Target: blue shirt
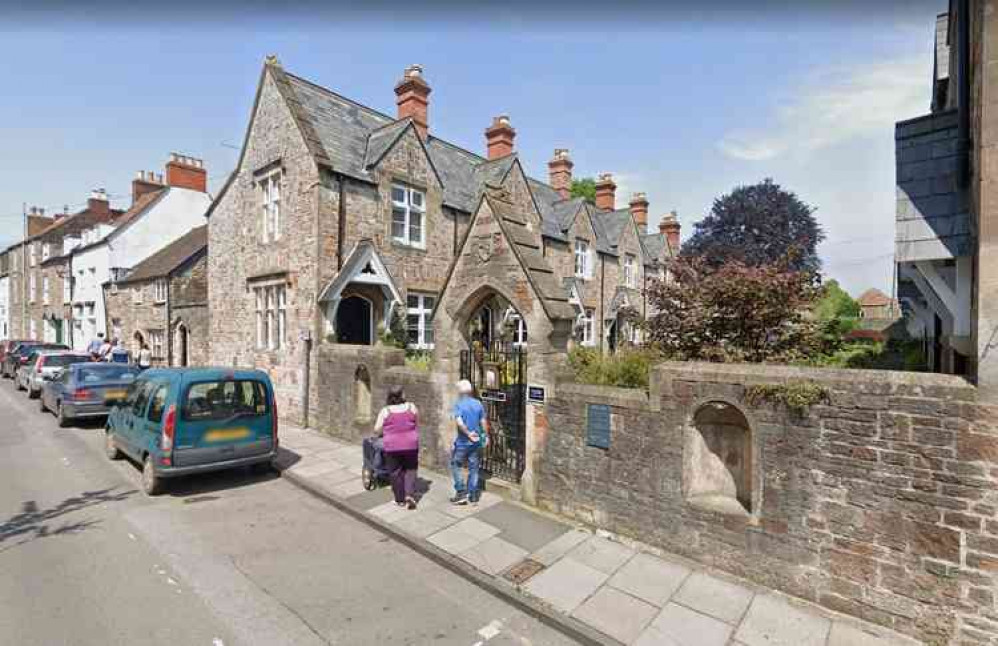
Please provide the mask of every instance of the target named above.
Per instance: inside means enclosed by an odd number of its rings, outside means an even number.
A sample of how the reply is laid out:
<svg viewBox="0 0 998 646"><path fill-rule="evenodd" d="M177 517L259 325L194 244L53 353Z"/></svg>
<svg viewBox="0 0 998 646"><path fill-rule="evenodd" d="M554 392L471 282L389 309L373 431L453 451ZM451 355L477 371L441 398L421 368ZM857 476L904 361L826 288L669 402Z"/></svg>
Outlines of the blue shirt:
<svg viewBox="0 0 998 646"><path fill-rule="evenodd" d="M466 395L461 395L455 403L453 409L453 417L462 421L469 432L476 432L480 435L479 444L484 444L485 437L483 431L481 421L485 414L484 407L481 402L473 397ZM471 444L470 439L463 433L459 431L455 443L462 445L467 445Z"/></svg>

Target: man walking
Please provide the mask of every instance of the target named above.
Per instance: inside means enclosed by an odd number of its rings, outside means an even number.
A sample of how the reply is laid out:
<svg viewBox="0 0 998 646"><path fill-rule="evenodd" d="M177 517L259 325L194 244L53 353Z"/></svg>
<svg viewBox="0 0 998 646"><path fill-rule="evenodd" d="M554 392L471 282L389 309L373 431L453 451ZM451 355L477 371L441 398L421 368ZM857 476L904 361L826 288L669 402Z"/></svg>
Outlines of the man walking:
<svg viewBox="0 0 998 646"><path fill-rule="evenodd" d="M98 333L96 337L89 343L86 350L93 360L97 360L104 342L104 337L103 333Z"/></svg>
<svg viewBox="0 0 998 646"><path fill-rule="evenodd" d="M482 451L488 442L488 424L484 407L480 401L474 397L472 384L467 380L462 380L457 383L458 398L453 409L453 415L457 428L457 435L454 443L450 465L454 484L455 494L451 502L457 505L465 505L469 503L477 503L480 496L479 473ZM465 465L467 465L467 481L464 477Z"/></svg>

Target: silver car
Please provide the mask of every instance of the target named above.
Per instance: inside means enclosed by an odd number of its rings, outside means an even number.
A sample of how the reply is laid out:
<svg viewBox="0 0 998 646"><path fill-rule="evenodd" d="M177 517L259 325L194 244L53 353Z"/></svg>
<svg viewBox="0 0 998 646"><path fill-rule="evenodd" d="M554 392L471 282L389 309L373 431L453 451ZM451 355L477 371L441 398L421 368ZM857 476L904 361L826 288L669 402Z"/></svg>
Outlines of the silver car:
<svg viewBox="0 0 998 646"><path fill-rule="evenodd" d="M39 396L44 382L52 377L63 368L70 365L90 361L90 357L85 354L56 349L54 350L38 350L30 356L28 362L19 368L15 376L15 384L19 390L27 390L29 397L33 399Z"/></svg>

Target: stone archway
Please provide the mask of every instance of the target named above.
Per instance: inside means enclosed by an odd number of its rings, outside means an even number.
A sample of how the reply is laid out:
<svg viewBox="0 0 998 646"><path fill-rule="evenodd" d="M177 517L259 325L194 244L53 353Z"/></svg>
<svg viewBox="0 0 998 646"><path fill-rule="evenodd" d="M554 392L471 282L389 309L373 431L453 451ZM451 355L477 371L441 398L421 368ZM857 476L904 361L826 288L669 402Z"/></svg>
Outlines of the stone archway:
<svg viewBox="0 0 998 646"><path fill-rule="evenodd" d="M174 355L177 367L187 367L189 364L189 332L188 328L184 322L180 322L177 326L175 336L175 348Z"/></svg>
<svg viewBox="0 0 998 646"><path fill-rule="evenodd" d="M738 407L723 401L709 401L698 407L687 430L683 461L686 500L693 506L722 513L736 515L750 515L755 512L754 479L754 457L752 432L748 420Z"/></svg>
<svg viewBox="0 0 998 646"><path fill-rule="evenodd" d="M336 316L336 343L359 345L374 345L374 336L373 305L369 299L358 295L351 295L342 299L337 309Z"/></svg>

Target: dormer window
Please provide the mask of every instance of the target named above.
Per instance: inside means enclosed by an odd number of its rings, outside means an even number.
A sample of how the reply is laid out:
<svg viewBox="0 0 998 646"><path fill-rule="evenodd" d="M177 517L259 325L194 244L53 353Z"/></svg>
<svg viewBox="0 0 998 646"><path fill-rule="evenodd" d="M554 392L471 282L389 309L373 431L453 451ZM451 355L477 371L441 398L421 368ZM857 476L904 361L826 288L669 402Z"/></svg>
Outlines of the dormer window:
<svg viewBox="0 0 998 646"><path fill-rule="evenodd" d="M393 184L391 193L392 201L392 211L391 234L393 241L405 245L423 248L425 244L425 195L422 191L400 184Z"/></svg>
<svg viewBox="0 0 998 646"><path fill-rule="evenodd" d="M261 194L262 198L263 242L272 242L281 238L280 218L281 196L281 172L278 170L264 177L260 181Z"/></svg>
<svg viewBox="0 0 998 646"><path fill-rule="evenodd" d="M587 279L591 277L591 268L589 245L587 241L582 239L576 239L574 248L575 276L583 279Z"/></svg>

